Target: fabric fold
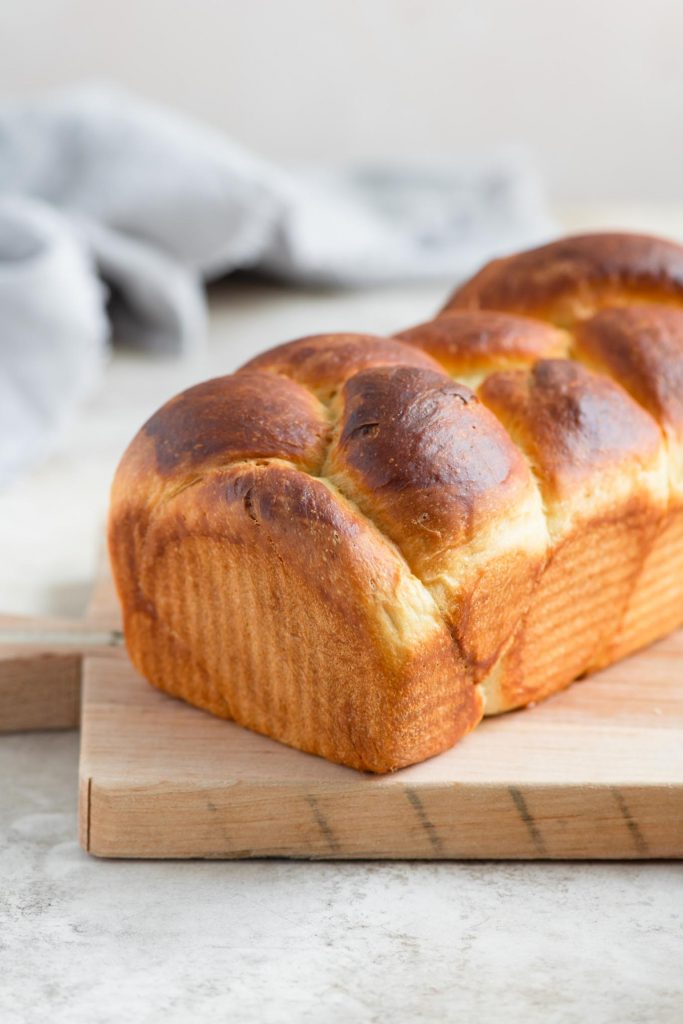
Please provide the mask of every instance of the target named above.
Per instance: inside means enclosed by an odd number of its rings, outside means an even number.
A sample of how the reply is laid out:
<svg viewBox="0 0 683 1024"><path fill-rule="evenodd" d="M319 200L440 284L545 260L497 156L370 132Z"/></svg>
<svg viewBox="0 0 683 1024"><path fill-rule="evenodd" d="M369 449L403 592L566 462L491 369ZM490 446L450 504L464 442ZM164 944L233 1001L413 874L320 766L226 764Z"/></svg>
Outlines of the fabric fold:
<svg viewBox="0 0 683 1024"><path fill-rule="evenodd" d="M111 86L77 88L46 99L0 106L0 364L0 483L50 445L65 418L99 378L109 335L143 349L181 354L202 344L206 333L205 282L244 267L293 283L352 287L430 279L454 282L493 255L543 241L552 231L541 191L527 162L509 154L433 167L317 170L280 168L252 154L217 131Z"/></svg>

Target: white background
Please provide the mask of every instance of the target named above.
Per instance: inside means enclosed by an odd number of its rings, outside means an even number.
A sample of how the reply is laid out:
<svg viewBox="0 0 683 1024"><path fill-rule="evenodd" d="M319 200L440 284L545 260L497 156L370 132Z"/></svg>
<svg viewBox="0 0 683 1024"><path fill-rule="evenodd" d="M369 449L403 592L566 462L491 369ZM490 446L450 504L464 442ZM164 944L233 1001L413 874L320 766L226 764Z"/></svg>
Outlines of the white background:
<svg viewBox="0 0 683 1024"><path fill-rule="evenodd" d="M683 3L678 0L572 0L298 0L2 0L0 7L0 93L23 96L90 77L112 79L217 124L262 153L279 159L334 160L447 156L460 150L508 142L528 144L547 180L552 200L674 201L681 197L683 158Z"/></svg>

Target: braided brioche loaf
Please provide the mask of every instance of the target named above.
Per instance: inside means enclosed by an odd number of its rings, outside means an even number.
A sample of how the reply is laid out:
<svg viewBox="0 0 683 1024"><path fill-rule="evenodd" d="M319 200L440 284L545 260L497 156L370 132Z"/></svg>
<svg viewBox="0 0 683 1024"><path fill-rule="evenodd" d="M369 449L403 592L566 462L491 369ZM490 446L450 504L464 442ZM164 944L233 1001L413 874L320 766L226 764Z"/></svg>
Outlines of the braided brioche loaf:
<svg viewBox="0 0 683 1024"><path fill-rule="evenodd" d="M492 263L458 290L437 319L389 338L326 334L291 342L257 357L233 375L202 383L171 400L144 426L124 455L113 485L109 547L131 659L150 682L175 696L299 748L360 769L383 772L425 759L450 747L486 715L534 702L668 632L683 622L683 248L651 238L612 234L576 237Z"/></svg>

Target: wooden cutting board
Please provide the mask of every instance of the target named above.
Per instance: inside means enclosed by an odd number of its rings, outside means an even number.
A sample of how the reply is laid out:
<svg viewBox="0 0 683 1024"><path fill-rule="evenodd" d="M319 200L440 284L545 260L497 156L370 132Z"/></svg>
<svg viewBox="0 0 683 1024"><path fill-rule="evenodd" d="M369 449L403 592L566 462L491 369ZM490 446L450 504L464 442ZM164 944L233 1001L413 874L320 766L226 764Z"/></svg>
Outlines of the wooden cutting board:
<svg viewBox="0 0 683 1024"><path fill-rule="evenodd" d="M390 776L368 776L291 749L165 696L148 685L122 655L87 657L84 664L80 777L80 826L82 847L97 856L139 858L245 858L249 857L483 859L683 857L683 631L531 709L488 720L450 752ZM104 581L93 606L92 619L99 628L116 626L118 616L111 583Z"/></svg>

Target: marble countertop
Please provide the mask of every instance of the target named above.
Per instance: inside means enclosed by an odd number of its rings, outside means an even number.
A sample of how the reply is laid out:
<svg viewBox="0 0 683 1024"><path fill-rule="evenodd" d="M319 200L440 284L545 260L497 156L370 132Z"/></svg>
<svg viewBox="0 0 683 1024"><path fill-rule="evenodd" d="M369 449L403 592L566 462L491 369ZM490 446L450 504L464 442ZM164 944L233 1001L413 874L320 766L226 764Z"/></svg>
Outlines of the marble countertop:
<svg viewBox="0 0 683 1024"><path fill-rule="evenodd" d="M670 863L486 863L132 862L98 861L82 853L76 842L77 733L0 736L0 1019L3 1024L145 1022L363 1022L478 1021L647 1024L679 1024L683 1017L683 865ZM447 289L432 286L365 292L298 292L242 280L213 289L211 338L207 353L187 363L165 362L117 352L102 392L86 409L55 456L0 496L0 609L19 613L82 614L99 550L109 481L120 452L136 428L164 398L197 379L229 371L257 351L286 338L326 330L386 331L430 317ZM663 230L665 213L621 212L619 224ZM617 222L603 211L573 218L572 224Z"/></svg>

